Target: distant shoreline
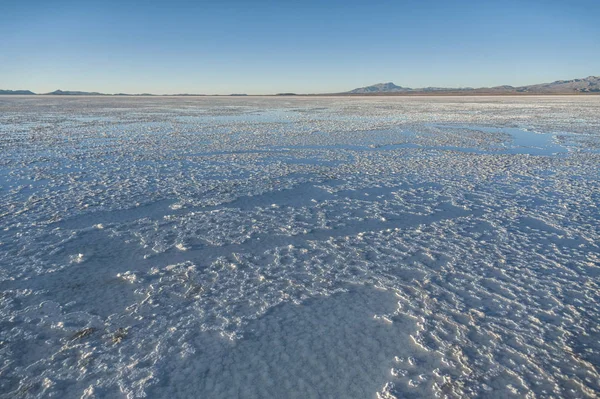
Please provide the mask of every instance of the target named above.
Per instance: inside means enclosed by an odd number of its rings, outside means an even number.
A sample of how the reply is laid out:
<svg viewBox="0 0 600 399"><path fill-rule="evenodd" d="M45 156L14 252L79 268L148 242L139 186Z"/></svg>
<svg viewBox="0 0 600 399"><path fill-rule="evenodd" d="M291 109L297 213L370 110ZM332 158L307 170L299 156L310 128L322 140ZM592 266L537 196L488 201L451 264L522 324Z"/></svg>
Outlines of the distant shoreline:
<svg viewBox="0 0 600 399"><path fill-rule="evenodd" d="M558 97L563 96L600 96L600 92L535 93L513 93L465 92L445 92L441 93L423 92L397 93L363 93L357 94L351 93L297 94L284 96L276 94L257 94L235 95L190 95L186 94L182 95L157 94L135 95L86 94L70 95L34 94L4 94L0 93L0 97L41 97L64 98L96 97L117 98L180 97L222 97L233 98L258 97L273 97L285 99L296 97L512 97L545 97L554 96Z"/></svg>
<svg viewBox="0 0 600 399"><path fill-rule="evenodd" d="M358 96L525 96L548 95L600 95L600 76L589 76L585 78L568 80L560 80L549 83L545 83L523 86L514 86L508 85L489 87L424 87L414 88L398 86L392 82L380 83L343 92L325 93L307 93L285 92L266 94L249 94L241 92L237 92L226 94L207 94L197 93L157 94L145 92L134 94L120 92L116 93L106 93L94 91L63 90L59 89L49 93L37 93L26 89L12 90L0 89L0 95L67 96L65 97L82 96L131 97L158 96L171 97L224 97L271 96L286 97L303 96L308 97L321 96L347 97Z"/></svg>

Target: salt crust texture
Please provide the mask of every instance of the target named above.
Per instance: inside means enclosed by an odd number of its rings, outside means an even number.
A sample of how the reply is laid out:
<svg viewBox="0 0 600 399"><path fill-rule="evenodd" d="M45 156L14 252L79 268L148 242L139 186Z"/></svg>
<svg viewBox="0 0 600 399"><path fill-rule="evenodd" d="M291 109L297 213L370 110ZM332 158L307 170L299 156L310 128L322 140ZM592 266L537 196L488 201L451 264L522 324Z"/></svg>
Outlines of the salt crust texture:
<svg viewBox="0 0 600 399"><path fill-rule="evenodd" d="M417 398L597 397L600 392L600 171L600 97L352 98L106 98L0 97L0 398L116 398L159 397L182 398Z"/></svg>

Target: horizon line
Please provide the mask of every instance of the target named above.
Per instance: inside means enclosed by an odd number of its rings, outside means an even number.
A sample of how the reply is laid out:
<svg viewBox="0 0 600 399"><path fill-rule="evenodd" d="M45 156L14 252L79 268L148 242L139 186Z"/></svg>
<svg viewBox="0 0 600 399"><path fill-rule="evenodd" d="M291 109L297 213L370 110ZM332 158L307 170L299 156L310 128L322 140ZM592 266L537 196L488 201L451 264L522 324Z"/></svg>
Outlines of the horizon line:
<svg viewBox="0 0 600 399"><path fill-rule="evenodd" d="M59 89L49 92L40 93L27 89L0 89L0 95L37 95L78 96L186 96L229 96L233 97L238 96L310 96L333 95L382 95L386 94L397 95L414 95L422 93L442 95L444 93L455 92L460 93L490 90L505 90L525 88L533 86L567 83L575 82L591 78L600 79L600 76L590 75L584 78L564 79L549 82L537 83L519 86L505 85L474 87L442 87L430 86L414 88L399 86L390 81L378 83L349 90L340 92L304 93L286 92L259 94L246 93L240 92L236 93L222 94L184 93L163 93L159 94L146 92L138 93L126 93L122 92L112 93L107 93L96 91L66 90ZM404 89L407 91L381 91L362 93L353 93L353 91L380 85L386 85L389 84L394 85L395 87ZM577 91L577 93L584 94L592 94L595 92L585 92ZM515 92L511 94L530 94L532 93ZM14 92L29 92L20 94ZM10 92L12 93L1 93L2 91ZM489 93L492 94L504 94L502 93Z"/></svg>

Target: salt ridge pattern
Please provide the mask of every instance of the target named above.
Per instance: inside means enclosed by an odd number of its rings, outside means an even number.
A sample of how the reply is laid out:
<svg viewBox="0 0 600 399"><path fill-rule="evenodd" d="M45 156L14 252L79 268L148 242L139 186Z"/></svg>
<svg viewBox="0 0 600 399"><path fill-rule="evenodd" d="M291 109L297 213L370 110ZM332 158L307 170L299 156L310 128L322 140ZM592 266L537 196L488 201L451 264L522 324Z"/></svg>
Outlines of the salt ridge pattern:
<svg viewBox="0 0 600 399"><path fill-rule="evenodd" d="M359 398L450 397L596 397L600 391L600 247L600 97L349 98L52 98L13 97L0 100L0 397L244 397L354 397Z"/></svg>

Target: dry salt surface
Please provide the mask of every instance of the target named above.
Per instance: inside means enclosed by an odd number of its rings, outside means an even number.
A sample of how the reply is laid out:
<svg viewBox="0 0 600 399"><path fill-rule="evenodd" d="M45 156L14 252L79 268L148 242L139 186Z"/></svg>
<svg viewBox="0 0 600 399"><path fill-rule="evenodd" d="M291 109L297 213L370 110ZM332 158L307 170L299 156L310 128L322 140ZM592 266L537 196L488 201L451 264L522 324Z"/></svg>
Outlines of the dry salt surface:
<svg viewBox="0 0 600 399"><path fill-rule="evenodd" d="M0 398L194 398L511 398L591 398L600 396L600 97L270 98L212 98L10 97L0 97Z"/></svg>

